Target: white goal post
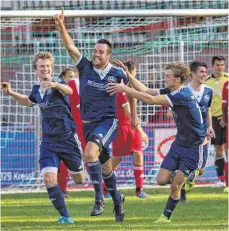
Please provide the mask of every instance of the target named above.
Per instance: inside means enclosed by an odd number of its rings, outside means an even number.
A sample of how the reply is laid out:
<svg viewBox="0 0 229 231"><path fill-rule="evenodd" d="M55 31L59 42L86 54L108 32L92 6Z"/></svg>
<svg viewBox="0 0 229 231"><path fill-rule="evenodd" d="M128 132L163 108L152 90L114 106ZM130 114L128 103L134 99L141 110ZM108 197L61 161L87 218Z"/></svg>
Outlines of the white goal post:
<svg viewBox="0 0 229 231"><path fill-rule="evenodd" d="M137 16L146 17L169 17L176 16L174 17L185 16L196 16L200 17L215 16L228 16L228 9L185 9L167 10L169 9L161 10L138 10L132 9L130 10L65 10L64 17L139 17ZM60 10L32 10L28 11L20 10L16 10L14 11L1 11L0 14L1 17L12 18L42 18L51 17L56 14L60 14Z"/></svg>

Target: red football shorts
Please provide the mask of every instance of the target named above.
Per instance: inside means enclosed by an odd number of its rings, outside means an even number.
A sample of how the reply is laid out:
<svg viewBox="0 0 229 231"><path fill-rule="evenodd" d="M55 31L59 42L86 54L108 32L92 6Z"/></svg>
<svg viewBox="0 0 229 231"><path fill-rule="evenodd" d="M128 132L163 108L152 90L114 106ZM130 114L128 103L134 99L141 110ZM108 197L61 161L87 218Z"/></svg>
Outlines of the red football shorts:
<svg viewBox="0 0 229 231"><path fill-rule="evenodd" d="M113 140L112 155L118 157L123 156L127 156L136 151L142 151L142 142L140 134L138 130L134 129L129 125L121 125L120 127L119 125L118 133L114 141Z"/></svg>

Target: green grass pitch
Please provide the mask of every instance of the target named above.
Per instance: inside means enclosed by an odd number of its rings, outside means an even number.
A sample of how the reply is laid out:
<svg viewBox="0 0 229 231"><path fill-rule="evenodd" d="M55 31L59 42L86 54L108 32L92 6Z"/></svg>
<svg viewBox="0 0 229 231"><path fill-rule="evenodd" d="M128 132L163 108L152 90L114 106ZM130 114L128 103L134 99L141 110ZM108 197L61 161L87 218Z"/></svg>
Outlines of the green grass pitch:
<svg viewBox="0 0 229 231"><path fill-rule="evenodd" d="M142 230L146 231L153 230L163 231L167 230L172 231L215 231L228 230L228 194L223 192L223 188L196 188L188 194L189 203L178 205L173 214L171 223L161 225L152 223L158 218L162 212L168 197L168 189L147 189L146 192L152 195L152 198L143 200L134 196L134 189L124 190L120 190L126 195L125 210L125 222L121 224L114 222L113 206L111 200L106 199L106 206L102 215L97 217L91 217L89 216L93 203L93 191L81 192L71 192L72 197L66 200L69 211L76 224L70 224L59 225L54 222L60 217L51 205L46 193L35 193L2 195L1 206L1 230L6 231L35 231L40 230L45 231L64 230L91 231L100 230L109 231Z"/></svg>

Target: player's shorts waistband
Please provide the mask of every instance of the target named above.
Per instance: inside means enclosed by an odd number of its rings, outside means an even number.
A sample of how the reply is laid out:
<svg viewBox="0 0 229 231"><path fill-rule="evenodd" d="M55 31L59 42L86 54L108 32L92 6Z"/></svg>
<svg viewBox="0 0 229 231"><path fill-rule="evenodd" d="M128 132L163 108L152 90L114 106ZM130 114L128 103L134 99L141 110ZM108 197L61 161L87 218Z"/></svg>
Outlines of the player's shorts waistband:
<svg viewBox="0 0 229 231"><path fill-rule="evenodd" d="M100 119L93 120L87 121L83 120L83 123L87 123L85 124L90 123L97 123L95 122L103 121L107 119L115 119L115 117L111 116L112 117L107 116L109 117L103 117Z"/></svg>

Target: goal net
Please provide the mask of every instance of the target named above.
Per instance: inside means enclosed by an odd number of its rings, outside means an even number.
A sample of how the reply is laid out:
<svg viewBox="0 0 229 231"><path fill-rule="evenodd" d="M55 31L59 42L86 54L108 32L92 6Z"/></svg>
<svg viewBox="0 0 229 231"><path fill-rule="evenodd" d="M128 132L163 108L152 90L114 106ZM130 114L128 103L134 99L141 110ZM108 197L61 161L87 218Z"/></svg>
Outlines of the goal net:
<svg viewBox="0 0 229 231"><path fill-rule="evenodd" d="M208 17L200 16L146 17L142 16L122 17L78 17L66 17L65 22L67 29L77 46L84 55L89 57L97 40L101 38L107 39L112 43L113 53L112 58L124 61L131 60L137 64L137 78L147 86L155 88L163 87L165 66L169 63L179 61L189 64L193 59L206 62L211 73L211 60L214 55L224 56L228 62L228 16L214 16L214 10L213 15ZM54 75L58 75L65 67L74 66L61 41L53 20L49 17L38 18L34 17L27 18L21 17L1 17L1 77L2 81L10 81L12 88L21 93L28 95L34 83L38 81L32 70L32 56L39 51L48 51L52 53L55 59ZM15 186L24 188L42 186L39 169L40 115L38 107L28 108L20 105L1 92L1 145L2 163L1 180L3 189L10 189ZM172 1L100 0L73 1L10 1L2 3L2 9L27 10L59 10L62 5L67 10L75 9L82 10L94 10L101 9L105 10L144 9L176 10L180 9L228 9L228 1ZM176 132L174 122L166 118L167 107L161 106L153 106L138 102L138 111L143 127L149 138L149 145L144 151L145 182L149 185L155 184L155 178L160 165L167 152ZM124 158L116 172L119 185L134 186L132 162L132 156ZM214 165L214 150L211 146L205 174L197 179L199 183L211 183L217 180ZM89 183L88 177L85 184Z"/></svg>

